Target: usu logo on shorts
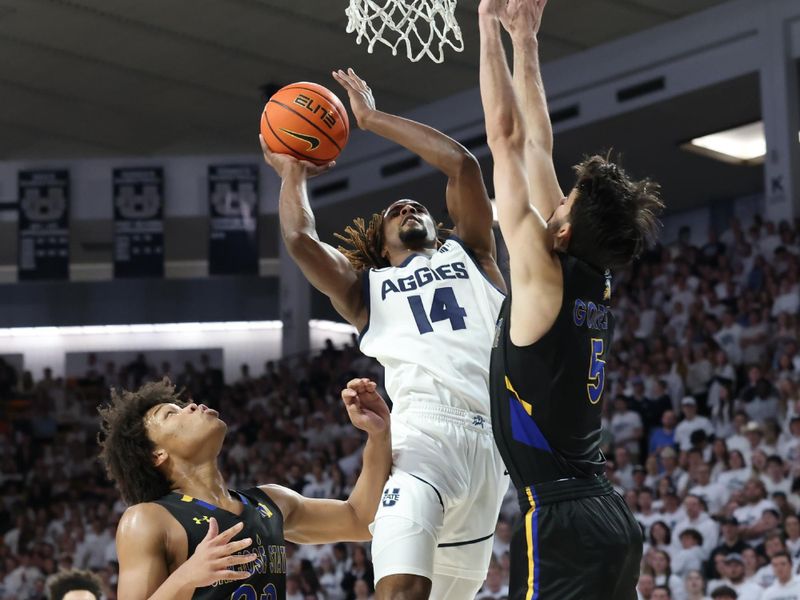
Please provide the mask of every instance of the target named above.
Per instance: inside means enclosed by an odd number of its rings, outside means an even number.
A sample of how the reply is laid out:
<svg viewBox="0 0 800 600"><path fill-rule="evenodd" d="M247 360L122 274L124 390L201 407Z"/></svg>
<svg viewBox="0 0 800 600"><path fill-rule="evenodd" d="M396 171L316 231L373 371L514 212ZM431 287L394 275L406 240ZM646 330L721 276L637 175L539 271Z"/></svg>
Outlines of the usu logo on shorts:
<svg viewBox="0 0 800 600"><path fill-rule="evenodd" d="M391 507L395 505L399 500L399 488L394 488L390 491L387 487L383 494L383 498L382 502L384 507Z"/></svg>

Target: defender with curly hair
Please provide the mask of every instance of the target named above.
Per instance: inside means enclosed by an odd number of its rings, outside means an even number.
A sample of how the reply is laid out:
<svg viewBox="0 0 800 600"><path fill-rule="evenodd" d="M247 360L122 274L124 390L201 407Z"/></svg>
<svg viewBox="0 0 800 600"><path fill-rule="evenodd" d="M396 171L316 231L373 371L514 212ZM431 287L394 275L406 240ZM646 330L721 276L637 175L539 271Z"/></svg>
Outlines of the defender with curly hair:
<svg viewBox="0 0 800 600"><path fill-rule="evenodd" d="M353 379L341 394L352 424L368 433L360 476L347 501L306 498L280 485L263 485L240 491L228 489L217 462L227 428L215 410L181 397L168 379L144 384L138 391L113 392L110 404L101 408L100 458L128 505L117 529L116 542L120 568L117 597L121 600L221 600L253 598L285 599L286 570L285 540L308 544L366 540L391 464L390 418L387 406L376 390L376 384L365 379Z"/></svg>
<svg viewBox="0 0 800 600"><path fill-rule="evenodd" d="M75 569L60 572L50 578L47 583L48 594L50 600L100 600L103 595L103 585L99 576L89 571Z"/></svg>
<svg viewBox="0 0 800 600"><path fill-rule="evenodd" d="M279 207L282 234L289 252L312 284L329 297L340 315L361 331L360 346L363 353L376 358L386 367L386 388L393 401L393 435L394 469L376 517L372 547L377 598L456 599L473 598L485 578L492 550L492 537L506 483L502 463L491 438L488 382L489 350L505 285L496 263L492 211L478 162L462 145L433 128L377 110L370 88L352 70L334 72L334 78L345 88L359 126L407 148L447 176L446 205L455 227L451 233L438 226L422 203L402 198L368 220L358 219L338 238L345 243L338 249L319 241L306 192L306 179L332 166L319 167L271 152L262 144L266 160L283 179Z"/></svg>

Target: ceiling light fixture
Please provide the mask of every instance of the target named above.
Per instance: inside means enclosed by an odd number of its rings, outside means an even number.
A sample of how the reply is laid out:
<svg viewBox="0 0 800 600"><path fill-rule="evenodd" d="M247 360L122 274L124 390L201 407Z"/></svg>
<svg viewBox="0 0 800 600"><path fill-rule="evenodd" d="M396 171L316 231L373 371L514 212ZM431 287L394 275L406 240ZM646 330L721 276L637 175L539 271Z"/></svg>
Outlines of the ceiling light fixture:
<svg viewBox="0 0 800 600"><path fill-rule="evenodd" d="M696 138L681 145L683 149L728 163L751 166L763 164L766 153L766 144L763 120ZM797 138L800 139L800 132Z"/></svg>

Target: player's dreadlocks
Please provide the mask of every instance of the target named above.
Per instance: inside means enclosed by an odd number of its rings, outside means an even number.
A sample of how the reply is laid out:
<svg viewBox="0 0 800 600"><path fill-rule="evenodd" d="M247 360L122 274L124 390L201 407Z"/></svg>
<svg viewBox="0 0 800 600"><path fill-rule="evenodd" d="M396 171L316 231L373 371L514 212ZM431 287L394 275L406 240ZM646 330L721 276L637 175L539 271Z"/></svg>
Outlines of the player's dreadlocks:
<svg viewBox="0 0 800 600"><path fill-rule="evenodd" d="M338 246L338 250L347 258L356 271L363 271L373 268L381 268L390 266L389 261L382 255L383 243L383 216L377 213L372 215L368 227L363 217L354 218L353 225L346 226L344 235L337 233L333 234L351 247Z"/></svg>
<svg viewBox="0 0 800 600"><path fill-rule="evenodd" d="M164 403L174 403L183 407L186 403L167 377L160 381L146 383L135 392L112 390L110 404L97 408L101 418L101 430L97 437L101 448L100 457L110 479L114 480L123 499L130 504L156 500L170 492L172 486L165 475L154 466L152 455L155 445L148 436L144 421L145 414L154 406Z"/></svg>
<svg viewBox="0 0 800 600"><path fill-rule="evenodd" d="M377 269L391 266L390 262L382 255L383 247L383 214L372 214L368 226L365 222L365 219L360 217L353 220L353 225L346 226L344 234L334 233L335 237L346 243L349 247L339 246L338 250L347 258L356 271L364 271L373 268ZM445 228L442 223L437 223L437 248L452 234L452 230Z"/></svg>

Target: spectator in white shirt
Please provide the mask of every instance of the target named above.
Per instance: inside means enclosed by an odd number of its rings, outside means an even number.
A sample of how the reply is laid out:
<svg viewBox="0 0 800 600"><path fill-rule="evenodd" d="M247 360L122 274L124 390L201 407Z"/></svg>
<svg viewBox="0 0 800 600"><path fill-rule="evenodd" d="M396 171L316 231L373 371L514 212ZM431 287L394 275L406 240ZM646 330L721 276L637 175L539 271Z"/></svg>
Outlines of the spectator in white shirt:
<svg viewBox="0 0 800 600"><path fill-rule="evenodd" d="M762 588L746 578L744 560L741 554L734 553L727 556L724 564L725 576L723 583L733 589L737 594L739 598L750 600L761 600Z"/></svg>
<svg viewBox="0 0 800 600"><path fill-rule="evenodd" d="M774 318L780 313L797 314L800 303L800 295L798 292L797 285L793 283L789 279L785 279L781 284L780 289L780 294L776 296L772 307L771 314Z"/></svg>
<svg viewBox="0 0 800 600"><path fill-rule="evenodd" d="M717 439L724 439L728 438L737 432L735 426L736 402L732 390L732 381L716 376L709 393L709 406L711 414L711 420L714 430L714 434Z"/></svg>
<svg viewBox="0 0 800 600"><path fill-rule="evenodd" d="M496 525L495 534L493 541L493 556L499 561L505 553L510 551L510 545L513 532L509 523L503 519L499 519Z"/></svg>
<svg viewBox="0 0 800 600"><path fill-rule="evenodd" d="M794 415L789 419L788 430L788 434L783 434L778 445L778 450L781 457L791 465L796 465L800 464L800 415Z"/></svg>
<svg viewBox="0 0 800 600"><path fill-rule="evenodd" d="M684 593L683 600L707 600L708 597L704 594L705 586L705 581L703 576L699 570L691 570L684 576Z"/></svg>
<svg viewBox="0 0 800 600"><path fill-rule="evenodd" d="M626 447L631 456L638 458L639 452L639 442L643 434L643 427L640 415L628 407L628 402L624 396L617 396L614 402L614 413L611 419L610 428L616 447L622 446Z"/></svg>
<svg viewBox="0 0 800 600"><path fill-rule="evenodd" d="M685 577L691 571L701 570L704 559L705 553L702 547L704 541L701 533L695 529L690 528L682 530L679 535L680 541L680 548L672 553L672 564L673 572L680 577Z"/></svg>
<svg viewBox="0 0 800 600"><path fill-rule="evenodd" d="M649 534L651 525L661 519L661 515L653 510L653 490L648 487L643 487L638 491L637 501L638 511L634 513L634 517L644 529L644 535L646 539Z"/></svg>
<svg viewBox="0 0 800 600"><path fill-rule="evenodd" d="M791 480L785 476L784 465L783 461L779 455L772 455L767 458L766 471L760 478L765 485L768 497L771 497L774 492L782 492L788 496L791 492Z"/></svg>
<svg viewBox="0 0 800 600"><path fill-rule="evenodd" d="M777 529L771 531L764 536L763 548L767 558L770 562L760 568L756 573L754 581L763 588L767 588L775 582L777 575L772 564L771 559L780 553L788 551L783 540L782 533Z"/></svg>
<svg viewBox="0 0 800 600"><path fill-rule="evenodd" d="M754 540L760 539L767 530L763 515L765 510L772 510L777 512L777 508L773 502L767 499L765 486L761 480L752 477L745 485L743 492L746 504L735 510L733 515L738 521L741 526L742 538L752 543L758 543Z"/></svg>
<svg viewBox="0 0 800 600"><path fill-rule="evenodd" d="M792 514L785 517L783 527L786 537L785 543L792 557L796 557L800 559L800 518L796 515Z"/></svg>
<svg viewBox="0 0 800 600"><path fill-rule="evenodd" d="M92 523L91 530L87 532L83 540L78 546L76 554L76 565L81 568L86 568L94 570L99 570L107 567L106 558L106 546L114 541L114 536L110 534L99 519L94 519Z"/></svg>
<svg viewBox="0 0 800 600"><path fill-rule="evenodd" d="M800 581L793 573L792 559L787 552L780 552L772 557L771 564L774 570L777 580L765 591L760 600L800 600Z"/></svg>
<svg viewBox="0 0 800 600"><path fill-rule="evenodd" d="M509 593L508 585L504 584L502 572L499 566L495 564L490 564L484 585L477 595L476 600L501 600L506 598Z"/></svg>
<svg viewBox="0 0 800 600"><path fill-rule="evenodd" d="M776 419L778 416L778 409L779 403L773 387L767 379L760 377L754 386L749 386L742 392L743 408L751 420L757 422L762 423L769 419Z"/></svg>
<svg viewBox="0 0 800 600"><path fill-rule="evenodd" d="M702 537L703 560L707 559L713 549L717 544L719 537L719 525L705 512L702 499L696 496L690 494L684 499L683 506L686 516L675 527L673 533L673 548L677 551L680 547L681 542L680 537L682 532L691 529L698 531Z"/></svg>
<svg viewBox="0 0 800 600"><path fill-rule="evenodd" d="M651 600L655 585L653 575L645 571L641 571L639 577L636 590L637 590L637 600Z"/></svg>
<svg viewBox="0 0 800 600"><path fill-rule="evenodd" d="M744 432L749 420L747 413L744 410L738 409L734 412L733 425L734 433L725 440L728 451L739 450L744 455L749 456L749 452L750 444Z"/></svg>
<svg viewBox="0 0 800 600"><path fill-rule="evenodd" d="M743 332L743 328L735 319L735 311L732 309L727 309L723 315L721 328L714 334L714 338L721 349L721 353L727 357L733 365L740 365L742 361L742 350L740 342ZM718 358L716 363L719 364Z"/></svg>
<svg viewBox="0 0 800 600"><path fill-rule="evenodd" d="M677 426L675 432L675 440L681 451L688 451L691 447L691 436L692 432L702 429L709 436L713 434L713 427L710 421L706 417L697 415L697 404L695 398L691 396L685 396L681 402L681 408L684 418Z"/></svg>
<svg viewBox="0 0 800 600"><path fill-rule="evenodd" d="M696 484L690 488L689 493L702 498L708 507L709 513L713 515L717 515L727 501L729 496L728 490L721 483L714 483L710 481L711 467L706 463L701 463L694 468L694 477Z"/></svg>
<svg viewBox="0 0 800 600"><path fill-rule="evenodd" d="M742 430L742 432L747 441L747 447L743 451L745 460L750 464L752 464L753 453L764 448L764 430L762 425L758 422L751 420L746 424Z"/></svg>
<svg viewBox="0 0 800 600"><path fill-rule="evenodd" d="M630 455L626 447L617 447L614 454L615 458L615 467L616 465L615 475L619 484L623 489L628 490L632 489L634 485L633 474L633 465L631 464Z"/></svg>

